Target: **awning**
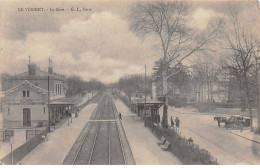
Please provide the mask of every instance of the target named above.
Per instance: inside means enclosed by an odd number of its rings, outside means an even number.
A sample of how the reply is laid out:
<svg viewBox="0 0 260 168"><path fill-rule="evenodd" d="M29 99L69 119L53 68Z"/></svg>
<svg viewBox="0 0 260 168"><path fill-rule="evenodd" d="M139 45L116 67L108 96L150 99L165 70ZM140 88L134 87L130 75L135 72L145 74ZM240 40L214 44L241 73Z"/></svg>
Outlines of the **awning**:
<svg viewBox="0 0 260 168"><path fill-rule="evenodd" d="M146 102L146 104L159 105L163 105L163 102L161 101L151 99L147 99ZM133 103L138 105L142 105L145 104L145 100L143 99L137 99L133 100Z"/></svg>
<svg viewBox="0 0 260 168"><path fill-rule="evenodd" d="M50 105L74 105L74 103L66 102L52 101L54 102L50 102Z"/></svg>

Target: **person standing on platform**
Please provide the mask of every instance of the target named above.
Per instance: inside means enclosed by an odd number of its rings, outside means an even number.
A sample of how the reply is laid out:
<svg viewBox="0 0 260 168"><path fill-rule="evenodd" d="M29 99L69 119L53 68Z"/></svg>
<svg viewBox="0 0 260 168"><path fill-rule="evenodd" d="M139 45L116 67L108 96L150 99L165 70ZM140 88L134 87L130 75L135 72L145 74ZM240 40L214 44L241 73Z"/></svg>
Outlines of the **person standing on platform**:
<svg viewBox="0 0 260 168"><path fill-rule="evenodd" d="M175 128L174 127L174 122L172 116L171 117L171 127Z"/></svg>
<svg viewBox="0 0 260 168"><path fill-rule="evenodd" d="M122 116L120 112L119 111L119 115L118 115L120 120L122 120Z"/></svg>
<svg viewBox="0 0 260 168"><path fill-rule="evenodd" d="M177 116L175 120L176 126L177 127L181 126L180 125L180 121L178 117Z"/></svg>

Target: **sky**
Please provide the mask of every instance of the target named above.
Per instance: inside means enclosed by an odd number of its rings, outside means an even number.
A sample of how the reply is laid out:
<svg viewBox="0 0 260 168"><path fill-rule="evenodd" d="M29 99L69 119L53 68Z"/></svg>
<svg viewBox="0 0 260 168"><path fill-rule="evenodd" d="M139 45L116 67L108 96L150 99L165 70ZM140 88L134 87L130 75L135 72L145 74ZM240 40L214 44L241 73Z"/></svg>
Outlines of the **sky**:
<svg viewBox="0 0 260 168"><path fill-rule="evenodd" d="M132 0L115 1L103 0L74 1L70 0L65 1L58 0L54 1L44 0L35 2L31 0L24 1L20 0L2 0L0 4L0 19L1 23L0 40L0 73L6 72L13 75L27 71L28 58L31 57L31 61L36 63L42 70L47 70L48 64L48 58L52 59L54 72L68 76L71 75L79 75L83 80L97 79L105 83L115 82L121 77L127 74L139 74L144 73L144 65L147 64L147 70L148 74L152 74L152 68L155 61L162 57L162 52L159 41L155 37L149 36L142 38L138 37L135 33L129 30L129 12L131 5L136 2ZM191 22L194 29L201 31L207 29L208 23L214 18L223 16L223 7L225 7L225 2L217 2L207 1L205 2L193 2L190 11L193 21ZM36 8L44 8L44 11L25 11L27 7ZM88 11L71 11L71 8L84 8ZM49 8L56 9L65 9L65 11L55 11L51 12ZM23 11L19 11L22 7Z"/></svg>

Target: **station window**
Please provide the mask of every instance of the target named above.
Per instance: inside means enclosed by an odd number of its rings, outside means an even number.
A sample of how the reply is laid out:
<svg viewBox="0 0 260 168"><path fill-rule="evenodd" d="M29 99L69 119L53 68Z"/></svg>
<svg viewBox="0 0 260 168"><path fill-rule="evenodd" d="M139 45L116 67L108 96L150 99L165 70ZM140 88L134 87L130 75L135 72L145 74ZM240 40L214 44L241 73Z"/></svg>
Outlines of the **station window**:
<svg viewBox="0 0 260 168"><path fill-rule="evenodd" d="M57 96L57 84L55 84L56 88L55 86L56 91L55 92Z"/></svg>
<svg viewBox="0 0 260 168"><path fill-rule="evenodd" d="M23 91L23 97L26 97L26 91Z"/></svg>
<svg viewBox="0 0 260 168"><path fill-rule="evenodd" d="M30 97L30 91L27 91L27 97Z"/></svg>

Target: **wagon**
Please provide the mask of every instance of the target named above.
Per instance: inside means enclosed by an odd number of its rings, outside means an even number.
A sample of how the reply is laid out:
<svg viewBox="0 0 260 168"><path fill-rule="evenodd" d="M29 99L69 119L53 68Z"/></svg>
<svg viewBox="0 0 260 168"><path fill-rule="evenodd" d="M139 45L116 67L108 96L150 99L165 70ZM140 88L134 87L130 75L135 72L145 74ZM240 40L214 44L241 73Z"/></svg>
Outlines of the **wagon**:
<svg viewBox="0 0 260 168"><path fill-rule="evenodd" d="M251 122L250 118L244 118L244 122L243 123L244 127L250 127L250 120Z"/></svg>
<svg viewBox="0 0 260 168"><path fill-rule="evenodd" d="M248 121L247 119L245 123L245 118L242 116L237 115L233 115L225 121L225 125L227 128L231 127L236 128L240 128L246 126L244 125L248 125Z"/></svg>

